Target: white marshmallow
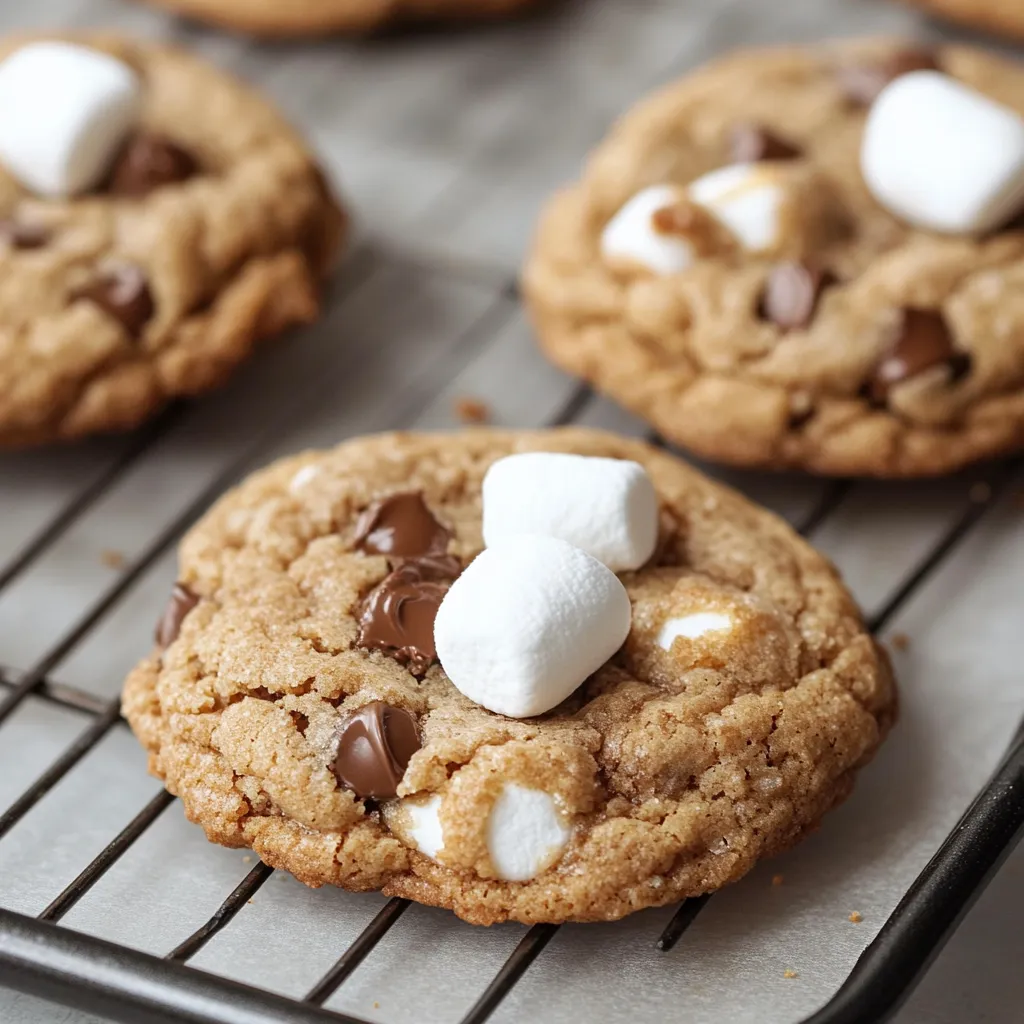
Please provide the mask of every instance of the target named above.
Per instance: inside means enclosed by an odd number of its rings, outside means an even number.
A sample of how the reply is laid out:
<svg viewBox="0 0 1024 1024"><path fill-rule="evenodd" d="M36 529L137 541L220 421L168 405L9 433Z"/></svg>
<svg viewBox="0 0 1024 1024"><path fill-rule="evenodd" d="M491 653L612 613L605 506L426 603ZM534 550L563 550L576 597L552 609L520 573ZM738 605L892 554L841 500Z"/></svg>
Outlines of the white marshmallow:
<svg viewBox="0 0 1024 1024"><path fill-rule="evenodd" d="M696 639L710 632L720 632L732 629L732 621L729 616L718 612L700 612L667 620L662 626L656 638L656 643L665 650L670 650L676 638Z"/></svg>
<svg viewBox="0 0 1024 1024"><path fill-rule="evenodd" d="M554 800L548 793L513 783L505 783L500 795L493 805L487 821L486 839L489 855L498 877L507 881L528 881L553 865L569 842L571 830L558 811Z"/></svg>
<svg viewBox="0 0 1024 1024"><path fill-rule="evenodd" d="M942 73L934 71L918 71L898 77L885 88L872 105L863 136L861 159L862 175L875 198L893 214L915 226L946 233L969 233L989 231L1009 219L1024 203L1024 120L1017 113Z"/></svg>
<svg viewBox="0 0 1024 1024"><path fill-rule="evenodd" d="M289 486L290 493L296 493L301 490L316 477L319 475L319 467L314 464L308 464L297 471L291 480Z"/></svg>
<svg viewBox="0 0 1024 1024"><path fill-rule="evenodd" d="M707 209L733 234L745 249L755 252L769 249L778 242L780 231L781 210L785 201L785 193L778 174L773 168L757 163L742 163L724 167L709 173L691 183L688 190L689 198Z"/></svg>
<svg viewBox="0 0 1024 1024"><path fill-rule="evenodd" d="M530 452L501 458L489 468L483 483L483 537L488 547L514 535L539 534L559 538L589 553L615 572L640 568L654 553L658 536L658 499L653 485L642 465L632 461L558 453Z"/></svg>
<svg viewBox="0 0 1024 1024"><path fill-rule="evenodd" d="M408 817L408 835L419 851L435 859L444 846L443 832L439 816L442 800L441 796L435 795L424 801L406 800L403 805Z"/></svg>
<svg viewBox="0 0 1024 1024"><path fill-rule="evenodd" d="M682 196L681 190L668 184L647 188L630 198L607 224L601 238L601 254L607 259L617 259L639 264L661 275L670 275L686 269L694 262L694 250L686 240L678 235L658 232L654 227L653 216L659 210L676 204Z"/></svg>
<svg viewBox="0 0 1024 1024"><path fill-rule="evenodd" d="M29 189L46 196L71 196L89 189L101 181L124 138L138 119L141 103L141 86L132 68L108 55L85 47L61 42L38 42L21 47L0 64L0 162Z"/></svg>
<svg viewBox="0 0 1024 1024"><path fill-rule="evenodd" d="M466 697L494 712L518 719L539 715L557 706L618 650L630 632L631 604L625 589L616 576L599 561L562 540L542 536L509 537L482 552L452 585L438 609L433 630L438 658L449 679Z"/></svg>

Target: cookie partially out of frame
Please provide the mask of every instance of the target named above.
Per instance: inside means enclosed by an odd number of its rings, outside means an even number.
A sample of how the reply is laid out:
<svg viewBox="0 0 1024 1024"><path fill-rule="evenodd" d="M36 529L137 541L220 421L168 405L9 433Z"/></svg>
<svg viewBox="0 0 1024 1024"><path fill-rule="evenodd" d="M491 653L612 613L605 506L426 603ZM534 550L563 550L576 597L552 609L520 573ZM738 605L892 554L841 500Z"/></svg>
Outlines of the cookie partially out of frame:
<svg viewBox="0 0 1024 1024"><path fill-rule="evenodd" d="M179 51L148 42L107 35L84 35L65 40L115 57L133 70L141 85L140 119L98 186L67 199L37 196L0 164L0 447L16 447L130 428L154 414L173 397L200 393L221 384L262 339L318 317L322 281L334 263L344 230L344 217L306 145L267 101L235 79ZM17 53L26 39L0 45L0 60Z"/></svg>
<svg viewBox="0 0 1024 1024"><path fill-rule="evenodd" d="M512 15L538 5L541 0L148 0L155 5L229 29L271 38L325 34L334 32L361 33L402 24L483 19Z"/></svg>
<svg viewBox="0 0 1024 1024"><path fill-rule="evenodd" d="M894 720L896 698L890 667L832 566L778 518L653 447L585 429L500 433L480 429L445 435L390 434L350 441L331 451L301 455L270 466L224 497L182 542L179 581L158 631L158 646L127 678L123 709L158 775L213 842L247 848L306 883L384 892L451 909L471 923L607 920L717 889L798 840L851 792L856 772L873 754ZM481 478L495 459L531 450L635 460L645 468L658 494L660 535L655 554L640 570L620 573L632 606L632 625L624 646L567 699L546 714L516 720L484 709L455 689L434 657L431 620L451 581L481 552ZM509 791L537 812L550 848L528 869L492 845L496 818L508 829ZM708 631L668 628L681 616Z"/></svg>
<svg viewBox="0 0 1024 1024"><path fill-rule="evenodd" d="M1024 67L977 50L950 45L927 51L897 41L871 41L740 52L712 63L647 99L624 117L591 158L581 181L558 194L545 211L524 274L525 290L543 348L553 360L650 421L664 436L710 459L746 466L886 477L937 475L1024 446L1024 218L973 234L945 234L914 227L882 206L862 178L860 157L866 119L881 88L907 71L935 70L1024 115ZM628 200L652 186L686 187L709 173L746 160L762 166L765 180L777 181L788 197L780 234L761 251L748 251L695 204L655 211L663 237L687 235L698 253L690 267L674 273L670 249L664 273L607 258L601 235ZM953 137L946 158L931 162L935 171L964 164Z"/></svg>
<svg viewBox="0 0 1024 1024"><path fill-rule="evenodd" d="M906 0L929 13L959 22L972 28L1024 38L1024 6L1017 0Z"/></svg>

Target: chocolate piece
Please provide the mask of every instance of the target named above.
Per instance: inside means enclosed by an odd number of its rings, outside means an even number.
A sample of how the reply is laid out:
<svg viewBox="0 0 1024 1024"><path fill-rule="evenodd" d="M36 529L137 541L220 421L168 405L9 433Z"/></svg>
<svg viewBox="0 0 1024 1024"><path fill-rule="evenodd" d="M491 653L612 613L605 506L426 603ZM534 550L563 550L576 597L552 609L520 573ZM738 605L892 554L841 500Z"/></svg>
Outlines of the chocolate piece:
<svg viewBox="0 0 1024 1024"><path fill-rule="evenodd" d="M380 650L407 666L414 675L421 677L436 659L434 639L434 623L438 609L450 585L460 570L459 562L450 556L442 555L407 561L391 573L367 596L362 607L357 645L362 648Z"/></svg>
<svg viewBox="0 0 1024 1024"><path fill-rule="evenodd" d="M162 186L183 181L192 176L197 171L197 163L190 154L163 136L147 132L139 132L129 139L118 156L109 179L108 191L116 195L130 197L141 197Z"/></svg>
<svg viewBox="0 0 1024 1024"><path fill-rule="evenodd" d="M27 250L39 248L46 244L50 237L49 230L38 224L20 222L12 218L0 220L0 239L4 240L12 249Z"/></svg>
<svg viewBox="0 0 1024 1024"><path fill-rule="evenodd" d="M393 800L411 757L422 747L415 718L409 711L378 701L365 706L343 722L339 732L333 770L339 782L361 799Z"/></svg>
<svg viewBox="0 0 1024 1024"><path fill-rule="evenodd" d="M182 622L188 614L199 602L199 597L184 584L180 582L176 582L173 587L169 601L161 618L158 622L155 633L156 642L161 649L165 649L173 643L179 635Z"/></svg>
<svg viewBox="0 0 1024 1024"><path fill-rule="evenodd" d="M155 308L150 290L143 271L135 265L125 265L104 271L72 294L72 299L86 299L94 302L110 315L119 321L130 334L137 336L152 316Z"/></svg>
<svg viewBox="0 0 1024 1024"><path fill-rule="evenodd" d="M786 262L775 265L770 272L760 301L759 310L761 317L774 323L785 331L805 327L811 322L821 294L826 288L837 283L837 278L830 272L803 263Z"/></svg>
<svg viewBox="0 0 1024 1024"><path fill-rule="evenodd" d="M763 161L781 161L799 158L802 154L801 150L757 123L751 122L742 122L733 126L730 138L731 159L733 163L747 163Z"/></svg>
<svg viewBox="0 0 1024 1024"><path fill-rule="evenodd" d="M953 380L963 376L970 368L970 356L954 348L952 335L942 315L937 311L908 308L903 310L902 318L889 349L878 364L868 385L868 395L876 404L883 404L888 397L891 388L933 367L947 365Z"/></svg>
<svg viewBox="0 0 1024 1024"><path fill-rule="evenodd" d="M934 51L923 48L908 47L897 52L885 59L872 63L844 65L838 68L836 74L840 87L851 102L861 106L870 106L885 86L898 77L917 70L939 70L939 65Z"/></svg>
<svg viewBox="0 0 1024 1024"><path fill-rule="evenodd" d="M418 492L396 494L373 503L362 515L357 523L355 545L366 553L402 558L445 553L451 535L450 531L437 521Z"/></svg>

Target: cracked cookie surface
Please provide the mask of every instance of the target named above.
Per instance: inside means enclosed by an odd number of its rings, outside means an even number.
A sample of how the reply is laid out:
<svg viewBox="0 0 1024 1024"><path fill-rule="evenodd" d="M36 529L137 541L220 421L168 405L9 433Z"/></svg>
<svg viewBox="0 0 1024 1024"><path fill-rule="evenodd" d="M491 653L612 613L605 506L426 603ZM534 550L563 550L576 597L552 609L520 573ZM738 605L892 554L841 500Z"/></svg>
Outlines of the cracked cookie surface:
<svg viewBox="0 0 1024 1024"><path fill-rule="evenodd" d="M60 38L115 55L134 69L142 81L142 120L135 137L149 151L134 149L135 167L118 160L111 183L72 200L51 200L31 195L0 167L0 447L15 447L134 427L176 396L197 394L221 384L260 340L319 315L321 282L332 266L344 232L344 217L305 144L268 103L242 83L174 49L116 36L87 34ZM164 174L181 178L149 188L141 178L161 159ZM1 60L29 39L6 40L0 48Z"/></svg>
<svg viewBox="0 0 1024 1024"><path fill-rule="evenodd" d="M438 21L458 21L509 16L539 5L544 0L148 0L155 5L230 29L272 38L341 32L362 33L393 26Z"/></svg>
<svg viewBox="0 0 1024 1024"><path fill-rule="evenodd" d="M786 849L850 793L856 770L870 758L893 722L896 698L890 668L831 565L779 519L654 447L595 431L574 428L539 432L470 431L445 435L388 434L286 459L257 474L221 499L181 544L179 587L159 628L167 647L142 661L127 680L123 709L158 774L212 841L246 847L309 884L375 890L449 908L474 923L605 920L715 889L746 874L759 858ZM661 539L649 565L620 575L633 605L633 626L624 647L559 707L539 717L516 721L488 711L458 693L437 663L415 666L359 644L360 607L390 571L388 558L358 549L362 513L390 494L418 492L447 537L447 556L465 567L481 550L481 482L492 461L531 449L637 460L647 469L659 496ZM381 736L388 713L403 720L403 746L413 749L404 720L415 719L420 748L378 773L379 799L362 800L338 779L339 733ZM525 868L491 843L511 795L542 803L543 856Z"/></svg>
<svg viewBox="0 0 1024 1024"><path fill-rule="evenodd" d="M977 50L950 45L906 58L907 43L871 41L736 53L669 86L626 115L592 156L582 180L555 197L544 214L524 274L525 293L544 349L553 360L648 419L664 436L708 458L736 464L842 475L915 476L948 472L979 459L1017 450L1024 444L1024 223L1018 221L982 237L944 236L908 227L876 203L861 178L859 155L867 108L852 95L876 89L873 69L903 62L904 71L930 64L1024 115L1024 68ZM699 255L686 270L659 275L637 266L621 266L601 255L601 232L631 196L656 185L684 186L733 161L741 148L786 182L799 199L775 252L761 254L715 245L715 238L697 237L692 204L667 211L686 221ZM909 369L883 365L894 339L919 312L927 359ZM793 277L793 261L808 261L822 278ZM750 142L749 125L769 130L770 139ZM669 234L680 227L669 220L656 228Z"/></svg>

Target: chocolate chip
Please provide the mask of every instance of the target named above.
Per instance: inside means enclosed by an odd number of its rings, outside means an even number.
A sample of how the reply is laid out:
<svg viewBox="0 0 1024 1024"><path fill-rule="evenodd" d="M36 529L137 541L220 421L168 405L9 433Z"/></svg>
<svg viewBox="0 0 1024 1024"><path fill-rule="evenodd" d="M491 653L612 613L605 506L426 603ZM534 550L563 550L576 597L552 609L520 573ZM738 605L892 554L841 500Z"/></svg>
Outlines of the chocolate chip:
<svg viewBox="0 0 1024 1024"><path fill-rule="evenodd" d="M908 47L895 52L885 59L868 63L843 65L838 68L836 74L839 85L849 100L858 106L870 106L885 87L893 80L905 74L920 70L938 70L939 66L935 52L928 48Z"/></svg>
<svg viewBox="0 0 1024 1024"><path fill-rule="evenodd" d="M361 610L357 647L382 651L408 667L415 676L422 676L435 660L434 623L438 609L453 579L459 574L461 566L452 556L440 555L407 561L387 576L365 599Z"/></svg>
<svg viewBox="0 0 1024 1024"><path fill-rule="evenodd" d="M356 528L355 546L369 554L378 554L400 558L442 553L446 550L451 534L433 515L418 492L396 494L374 503L361 515Z"/></svg>
<svg viewBox="0 0 1024 1024"><path fill-rule="evenodd" d="M799 158L802 154L801 150L757 123L751 122L742 122L733 126L730 138L731 159L733 163L749 163L763 161L781 161Z"/></svg>
<svg viewBox="0 0 1024 1024"><path fill-rule="evenodd" d="M884 404L892 387L910 379L931 368L944 365L948 367L952 379L959 379L970 369L970 358L968 354L955 349L952 335L942 315L937 311L908 308L903 310L901 319L888 350L877 365L868 386L868 395L876 404Z"/></svg>
<svg viewBox="0 0 1024 1024"><path fill-rule="evenodd" d="M72 294L72 299L84 299L94 302L110 315L119 321L130 334L137 336L154 313L154 302L143 271L135 265L125 265L104 271Z"/></svg>
<svg viewBox="0 0 1024 1024"><path fill-rule="evenodd" d="M156 642L161 649L165 649L177 639L183 621L188 614L199 602L199 597L184 584L176 581L172 589L171 596L163 614L156 627L155 636Z"/></svg>
<svg viewBox="0 0 1024 1024"><path fill-rule="evenodd" d="M46 244L50 237L49 230L38 224L25 223L9 218L0 220L0 238L12 248L22 250L27 250L39 248Z"/></svg>
<svg viewBox="0 0 1024 1024"><path fill-rule="evenodd" d="M831 272L802 263L787 262L778 264L770 271L760 302L759 311L762 318L774 323L784 330L791 330L807 326L813 318L821 293L827 288L839 282Z"/></svg>
<svg viewBox="0 0 1024 1024"><path fill-rule="evenodd" d="M368 798L382 800L394 798L410 759L421 746L416 719L410 712L379 701L368 704L343 722L339 732L333 770L339 782L361 799Z"/></svg>
<svg viewBox="0 0 1024 1024"><path fill-rule="evenodd" d="M116 195L130 197L141 197L162 186L183 181L192 176L197 170L197 163L189 153L163 136L154 133L140 132L130 138L117 157L109 180L108 191Z"/></svg>

